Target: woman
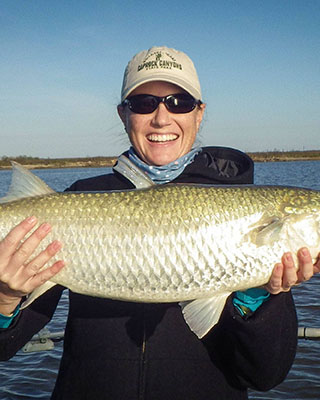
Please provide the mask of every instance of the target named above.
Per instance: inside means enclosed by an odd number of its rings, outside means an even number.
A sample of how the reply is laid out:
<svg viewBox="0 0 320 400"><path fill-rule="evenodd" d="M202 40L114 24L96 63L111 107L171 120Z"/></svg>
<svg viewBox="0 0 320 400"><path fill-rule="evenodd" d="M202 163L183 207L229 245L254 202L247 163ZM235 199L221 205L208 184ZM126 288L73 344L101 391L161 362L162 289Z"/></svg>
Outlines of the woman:
<svg viewBox="0 0 320 400"><path fill-rule="evenodd" d="M149 304L129 303L91 297L69 292L70 308L65 334L64 352L52 399L176 399L247 399L247 387L268 390L282 381L291 367L295 354L297 335L296 315L290 289L294 285L309 278L320 269L320 264L313 266L308 249L301 249L298 254L299 268L297 273L291 254L284 254L281 262L275 266L271 279L264 289L234 293L228 300L218 324L201 341L192 333L182 318L178 304ZM124 77L121 100L118 111L132 146L125 155L157 184L169 182L189 182L219 184L244 184L253 182L253 163L247 155L232 149L211 147L201 149L193 146L204 114L205 105L201 100L200 84L193 63L184 53L164 47L154 47L136 55L128 64ZM30 217L14 228L0 244L0 308L2 329L0 333L0 357L4 360L9 358L51 319L64 287L56 287L47 292L26 309L19 312L20 299L62 269L64 261L58 261L44 271L38 272L61 248L59 241L53 241L46 250L32 259L32 255L41 241L50 231L50 226L44 222L20 247L20 242L36 224L36 217ZM76 182L67 190L78 191L121 189L133 189L135 185L116 169L113 173Z"/></svg>

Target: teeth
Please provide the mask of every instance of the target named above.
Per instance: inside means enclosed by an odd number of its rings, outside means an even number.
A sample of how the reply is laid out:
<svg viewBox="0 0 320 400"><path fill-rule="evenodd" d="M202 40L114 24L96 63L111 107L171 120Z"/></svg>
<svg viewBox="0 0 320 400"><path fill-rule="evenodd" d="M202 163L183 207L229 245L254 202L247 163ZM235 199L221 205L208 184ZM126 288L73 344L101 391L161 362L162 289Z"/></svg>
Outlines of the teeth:
<svg viewBox="0 0 320 400"><path fill-rule="evenodd" d="M161 142L172 141L177 139L178 135L172 134L158 135L160 134L152 134L148 136L148 140L154 142Z"/></svg>

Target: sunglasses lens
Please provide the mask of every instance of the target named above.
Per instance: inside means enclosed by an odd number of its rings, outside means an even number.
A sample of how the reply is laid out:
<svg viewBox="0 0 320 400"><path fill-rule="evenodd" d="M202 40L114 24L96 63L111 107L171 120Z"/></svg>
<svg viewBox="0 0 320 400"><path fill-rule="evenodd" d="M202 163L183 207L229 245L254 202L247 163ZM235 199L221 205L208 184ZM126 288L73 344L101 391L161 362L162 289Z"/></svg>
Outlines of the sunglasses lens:
<svg viewBox="0 0 320 400"><path fill-rule="evenodd" d="M176 113L188 113L192 111L196 106L197 102L193 97L187 94L179 94L169 95L164 98L146 94L142 94L133 96L127 99L125 104L127 104L130 110L135 113L142 114L148 114L154 112L157 108L160 102L164 101L165 105L169 112Z"/></svg>
<svg viewBox="0 0 320 400"><path fill-rule="evenodd" d="M127 100L129 100L129 109L135 113L144 114L152 113L157 107L159 103L156 97L149 95L145 95L140 95L133 96Z"/></svg>
<svg viewBox="0 0 320 400"><path fill-rule="evenodd" d="M168 96L166 100L166 105L169 111L173 113L188 113L192 111L195 108L196 104L196 100L191 96L187 94L175 94L177 95Z"/></svg>

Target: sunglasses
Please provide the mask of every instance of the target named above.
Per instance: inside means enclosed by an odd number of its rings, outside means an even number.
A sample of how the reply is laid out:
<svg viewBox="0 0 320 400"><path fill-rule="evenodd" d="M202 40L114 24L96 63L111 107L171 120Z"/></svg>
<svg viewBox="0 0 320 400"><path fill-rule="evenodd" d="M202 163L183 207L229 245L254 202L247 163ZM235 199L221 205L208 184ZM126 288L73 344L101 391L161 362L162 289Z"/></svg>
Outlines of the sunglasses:
<svg viewBox="0 0 320 400"><path fill-rule="evenodd" d="M148 114L154 112L158 107L161 102L163 102L169 112L174 113L188 113L195 109L196 105L200 105L202 103L200 100L196 100L195 98L188 94L182 93L174 94L162 97L146 94L135 95L130 97L126 99L122 102L122 107L127 106L133 112L139 114Z"/></svg>

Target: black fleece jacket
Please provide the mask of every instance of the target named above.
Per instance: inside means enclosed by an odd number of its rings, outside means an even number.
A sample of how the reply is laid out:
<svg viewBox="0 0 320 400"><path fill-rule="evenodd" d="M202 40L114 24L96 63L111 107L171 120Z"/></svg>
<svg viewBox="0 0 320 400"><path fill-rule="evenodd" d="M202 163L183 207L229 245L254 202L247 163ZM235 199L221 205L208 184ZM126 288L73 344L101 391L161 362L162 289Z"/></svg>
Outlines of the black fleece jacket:
<svg viewBox="0 0 320 400"><path fill-rule="evenodd" d="M238 400L247 399L247 389L268 390L281 382L286 376L294 359L297 340L297 326L296 313L291 294L285 293L270 297L249 319L243 319L235 309L230 295L218 324L201 341L194 335L184 321L180 308L177 303L163 304L148 304L123 302L80 295L69 291L70 306L65 334L64 349L57 382L51 399L76 400L125 400L211 400ZM249 157L238 151L226 148L210 147L203 150L175 181L218 184L247 184L253 182L253 163ZM38 331L51 319L64 287L56 286L42 296L19 314L9 328L0 330L0 359L5 360L11 357ZM76 191L89 191L133 188L132 184L119 174L115 173L77 181L68 190Z"/></svg>

